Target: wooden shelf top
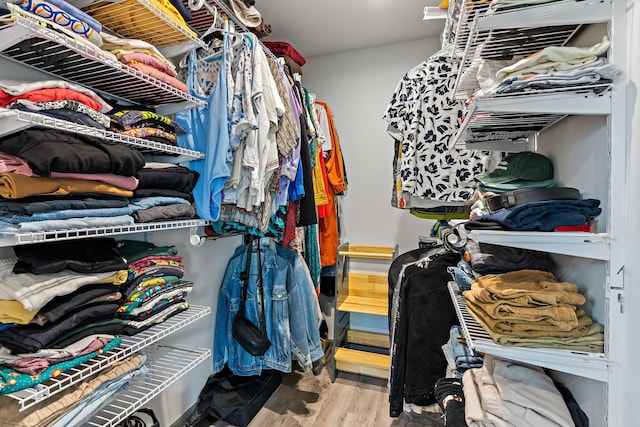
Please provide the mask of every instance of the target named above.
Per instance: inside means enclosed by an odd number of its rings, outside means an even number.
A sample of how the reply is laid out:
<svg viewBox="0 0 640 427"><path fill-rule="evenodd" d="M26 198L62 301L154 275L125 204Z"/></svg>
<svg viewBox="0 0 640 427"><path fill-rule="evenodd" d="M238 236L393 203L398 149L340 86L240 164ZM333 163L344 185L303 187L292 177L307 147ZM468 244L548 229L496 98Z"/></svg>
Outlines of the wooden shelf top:
<svg viewBox="0 0 640 427"><path fill-rule="evenodd" d="M364 314L370 314L383 316L387 316L388 312L388 298L385 297L381 298L349 295L339 304L337 308L339 311L363 313Z"/></svg>
<svg viewBox="0 0 640 427"><path fill-rule="evenodd" d="M345 244L340 246L338 251L339 255L355 258L380 259L383 260L392 260L394 256L395 247L391 246L366 246Z"/></svg>
<svg viewBox="0 0 640 427"><path fill-rule="evenodd" d="M390 356L388 355L369 352L341 347L336 349L335 359L340 361L347 362L357 363L374 367L386 369L390 367Z"/></svg>

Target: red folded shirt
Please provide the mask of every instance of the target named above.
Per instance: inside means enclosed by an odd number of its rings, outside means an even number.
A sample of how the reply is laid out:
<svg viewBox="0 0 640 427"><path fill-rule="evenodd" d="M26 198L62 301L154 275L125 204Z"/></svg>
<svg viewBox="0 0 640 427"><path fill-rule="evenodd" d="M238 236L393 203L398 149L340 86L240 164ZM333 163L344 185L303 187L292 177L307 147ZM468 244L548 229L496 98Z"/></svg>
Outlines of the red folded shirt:
<svg viewBox="0 0 640 427"><path fill-rule="evenodd" d="M0 89L0 106L5 107L14 102L21 99L27 100L31 102L42 102L66 100L72 100L77 101L97 111L102 111L102 106L98 102L83 94L70 89L62 88L41 88L43 89L38 89L18 95L12 95Z"/></svg>
<svg viewBox="0 0 640 427"><path fill-rule="evenodd" d="M591 232L591 225L592 224L588 223L587 224L576 226L561 226L554 228L554 231L559 232L571 232L575 231L584 232Z"/></svg>
<svg viewBox="0 0 640 427"><path fill-rule="evenodd" d="M286 42L268 42L266 41L262 43L268 48L275 54L284 54L290 57L298 64L302 66L306 63L306 59L300 55L300 53L295 50L292 45Z"/></svg>

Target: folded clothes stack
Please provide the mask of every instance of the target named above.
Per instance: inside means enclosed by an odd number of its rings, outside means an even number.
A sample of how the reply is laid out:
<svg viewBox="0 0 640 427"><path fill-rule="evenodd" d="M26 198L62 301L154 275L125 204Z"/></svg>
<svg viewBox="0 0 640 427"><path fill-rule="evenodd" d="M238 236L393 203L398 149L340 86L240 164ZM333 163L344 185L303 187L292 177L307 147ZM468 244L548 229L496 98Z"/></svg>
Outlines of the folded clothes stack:
<svg viewBox="0 0 640 427"><path fill-rule="evenodd" d="M476 78L481 89L472 95L469 101L478 96L502 95L553 89L584 87L597 91L599 85L609 83L622 75L622 68L609 62L606 56L611 44L605 36L601 42L586 47L568 46L548 46L524 58L514 56L511 52L517 50L524 40L535 39L542 30L530 29L490 33L486 41L477 47L474 56L479 66ZM555 31L569 34L574 28L570 26L558 26ZM503 47L499 52L493 47L498 43Z"/></svg>
<svg viewBox="0 0 640 427"><path fill-rule="evenodd" d="M281 57L285 60L285 63L289 65L294 73L302 74L302 67L306 64L306 60L290 43L279 41L275 41L271 42L267 41L262 43L275 55Z"/></svg>
<svg viewBox="0 0 640 427"><path fill-rule="evenodd" d="M599 199L581 199L581 192L574 188L555 186L554 169L551 160L542 154L527 151L506 155L493 171L475 178L478 183L475 203L472 207L471 216L472 221L465 224L466 230L482 229L491 230L538 231L559 231L567 228L577 231L590 231L593 220L602 212Z"/></svg>
<svg viewBox="0 0 640 427"><path fill-rule="evenodd" d="M0 80L0 107L36 113L67 121L97 128L104 129L109 126L109 118L106 114L111 110L111 106L93 91L82 86L61 80L49 80L32 82L13 80Z"/></svg>
<svg viewBox="0 0 640 427"><path fill-rule="evenodd" d="M153 45L145 41L136 39L129 39L102 32L103 42L102 49L114 55L118 61L146 75L148 75L166 83L184 92L188 92L186 85L181 81L176 78L177 74L174 64L170 61Z"/></svg>
<svg viewBox="0 0 640 427"><path fill-rule="evenodd" d="M469 369L464 375L462 381L464 393L464 415L468 426L486 426L507 425L520 426L524 425L535 426L567 426L580 425L575 423L565 401L552 380L541 368L521 364L487 355L482 368Z"/></svg>
<svg viewBox="0 0 640 427"><path fill-rule="evenodd" d="M110 129L114 132L133 137L154 141L168 145L177 146L177 133L184 134L186 131L169 117L158 114L153 111L145 110L137 110L125 108L123 109L115 109L109 114L110 120ZM149 148L139 150L146 154L168 154Z"/></svg>
<svg viewBox="0 0 640 427"><path fill-rule="evenodd" d="M462 293L465 299L467 310L497 343L508 346L556 348L590 352L604 352L604 340L603 327L595 322L580 308L586 301L585 297L578 292L578 286L573 282L558 282L552 273L543 271L526 269L502 274L487 274L472 281L471 289Z"/></svg>

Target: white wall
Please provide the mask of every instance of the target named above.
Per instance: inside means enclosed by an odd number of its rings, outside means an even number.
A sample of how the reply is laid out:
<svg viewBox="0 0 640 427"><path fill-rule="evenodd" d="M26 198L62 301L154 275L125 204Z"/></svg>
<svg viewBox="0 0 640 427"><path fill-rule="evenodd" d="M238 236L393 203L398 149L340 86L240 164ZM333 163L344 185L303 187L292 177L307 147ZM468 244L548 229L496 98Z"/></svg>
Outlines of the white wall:
<svg viewBox="0 0 640 427"><path fill-rule="evenodd" d="M418 236L429 234L433 222L415 217L406 211L391 207L393 140L386 132L386 123L382 117L399 81L407 71L427 58L439 49L440 42L436 37L310 58L304 67L303 84L321 100L327 103L332 110L346 166L349 185L343 205L344 230L343 241L361 245L388 245L399 244L399 253L418 247Z"/></svg>

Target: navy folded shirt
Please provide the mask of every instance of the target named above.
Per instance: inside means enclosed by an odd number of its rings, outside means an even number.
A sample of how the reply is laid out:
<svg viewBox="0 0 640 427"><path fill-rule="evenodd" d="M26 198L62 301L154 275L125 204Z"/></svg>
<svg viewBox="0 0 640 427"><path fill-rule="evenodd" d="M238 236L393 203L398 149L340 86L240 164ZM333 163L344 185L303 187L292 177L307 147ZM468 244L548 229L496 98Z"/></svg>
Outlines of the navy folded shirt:
<svg viewBox="0 0 640 427"><path fill-rule="evenodd" d="M501 229L517 231L553 231L556 227L584 225L597 217L603 211L599 207L600 201L596 199L585 199L583 200L555 200L527 203L487 215L480 216L465 224L465 229Z"/></svg>

